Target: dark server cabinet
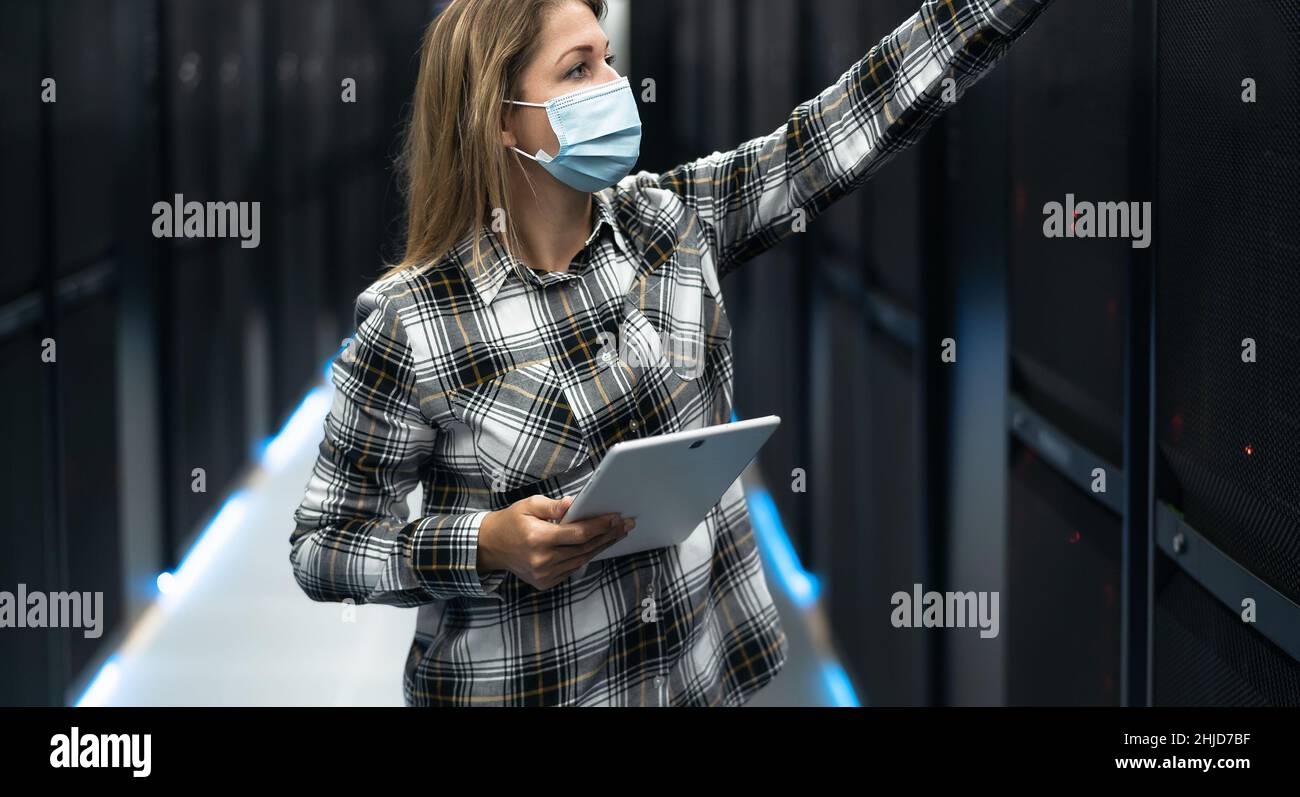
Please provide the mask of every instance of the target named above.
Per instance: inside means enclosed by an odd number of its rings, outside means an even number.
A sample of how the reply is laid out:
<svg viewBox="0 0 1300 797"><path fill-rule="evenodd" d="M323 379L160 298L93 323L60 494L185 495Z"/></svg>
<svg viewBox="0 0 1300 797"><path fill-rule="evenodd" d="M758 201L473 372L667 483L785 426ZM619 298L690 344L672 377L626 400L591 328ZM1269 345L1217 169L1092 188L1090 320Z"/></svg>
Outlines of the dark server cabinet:
<svg viewBox="0 0 1300 797"><path fill-rule="evenodd" d="M820 294L811 355L815 364L813 382L816 467L810 476L809 492L814 502L814 523L818 534L817 571L825 579L825 599L837 648L864 705L913 705L925 703L924 630L898 629L891 625L892 596L926 580L920 542L921 457L916 444L919 398L913 349L870 329L860 306L829 293Z"/></svg>
<svg viewBox="0 0 1300 797"><path fill-rule="evenodd" d="M1008 642L1006 681L1007 702L1012 705L1117 705L1120 697L1120 519L1070 483L1032 451L1019 446L1013 451L1008 491L1008 579L1003 616Z"/></svg>
<svg viewBox="0 0 1300 797"><path fill-rule="evenodd" d="M395 152L401 110L415 83L415 54L428 11L427 3L388 4L374 11L330 0L297 0L291 3L182 1L161 8L160 68L164 199L180 193L187 201L258 202L259 246L245 249L236 237L169 240L159 279L163 302L160 318L167 442L166 489L173 560L179 557L196 531L234 485L262 441L282 425L307 390L321 378L321 366L350 330L351 306L358 292L377 276L387 255L398 254L384 240L399 235L388 161ZM357 103L341 102L343 78L357 80ZM191 489L196 467L206 473L206 493Z"/></svg>
<svg viewBox="0 0 1300 797"><path fill-rule="evenodd" d="M1124 278L1133 249L1123 238L1046 237L1043 227L1045 203L1066 203L1069 194L1078 202L1117 202L1129 199L1130 183L1126 148L1129 137L1130 53L1133 44L1128 0L1099 0L1085 4L1060 4L1048 10L1008 56L1011 75L1011 162L1013 211L1009 277L1013 388L1062 431L1110 463L1122 462Z"/></svg>
<svg viewBox="0 0 1300 797"><path fill-rule="evenodd" d="M81 593L103 593L100 636L88 639L78 628L49 633L68 634L70 676L74 676L94 662L102 644L112 640L125 613L118 516L121 476L118 469L117 398L115 391L116 353L112 332L117 322L117 300L111 293L103 293L67 310L60 319L58 367L62 378L62 412L65 424L63 482L67 580L64 589Z"/></svg>
<svg viewBox="0 0 1300 797"><path fill-rule="evenodd" d="M1134 21L1128 0L1102 0L1086 4L1056 4L1010 52L1010 224L1008 271L1010 387L1023 409L1041 418L1043 426L1013 443L1007 492L1006 696L1009 703L1021 705L1117 705L1121 700L1122 505L1091 489L1093 466L1106 470L1108 494L1123 490L1126 278L1134 255L1129 239L1074 236L1076 219L1066 209L1080 202L1128 202L1133 183L1128 153L1132 127ZM1044 227L1047 203L1059 203L1065 215L1062 237L1048 237Z"/></svg>
<svg viewBox="0 0 1300 797"><path fill-rule="evenodd" d="M101 637L88 639L79 629L52 632L64 646L64 659L55 671L61 689L95 657L104 643L112 639L124 612L118 519L119 486L115 380L117 297L112 287L121 264L115 257L113 220L114 193L113 98L112 44L103 34L111 28L112 7L87 0L64 0L49 4L47 36L52 70L59 83L59 101L50 106L49 179L53 194L50 256L57 299L44 310L52 316L59 361L43 367L56 368L58 385L54 400L45 410L58 415L59 483L53 486L63 507L56 539L62 572L46 589L103 594Z"/></svg>
<svg viewBox="0 0 1300 797"><path fill-rule="evenodd" d="M44 77L41 59L41 12L37 3L22 3L7 11L5 25L0 25L0 71L6 78L0 82L0 100L6 110L0 117L0 136L7 144L0 148L0 174L6 176L0 182L0 212L12 230L33 232L42 229L42 205L33 199L39 195L41 160L35 155L41 148L41 82ZM36 234L7 234L0 237L0 301L2 307L39 287L40 239Z"/></svg>
<svg viewBox="0 0 1300 797"><path fill-rule="evenodd" d="M274 226L274 236L263 243L273 255L265 284L274 296L272 334L274 361L272 388L275 427L286 420L306 388L318 379L325 357L337 349L340 336L325 313L327 232L324 214L324 163L329 137L329 107L339 99L332 54L334 6L326 0L294 0L266 8L273 42L266 56L269 73L266 88L273 100L270 140L272 186L262 209L268 226Z"/></svg>
<svg viewBox="0 0 1300 797"><path fill-rule="evenodd" d="M166 298L163 310L164 391L167 404L169 455L165 489L171 502L172 556L181 556L193 535L233 486L250 453L244 416L243 319L247 309L241 276L256 251L242 248L238 237L172 238L160 276ZM237 44L248 15L209 0L169 3L163 14L165 37L160 81L163 92L165 159L163 200L172 202L178 193L187 202L249 202L259 200L239 174L245 169L239 130L246 126L238 111L246 106L237 90L243 80L244 54ZM196 469L203 470L204 490L195 489Z"/></svg>
<svg viewBox="0 0 1300 797"><path fill-rule="evenodd" d="M1300 663L1243 622L1238 612L1229 607L1165 557L1158 558L1161 576L1157 579L1153 646L1155 653L1153 671L1154 705L1166 706L1300 706Z"/></svg>
<svg viewBox="0 0 1300 797"><path fill-rule="evenodd" d="M123 586L119 564L118 493L114 331L118 308L113 287L118 267L113 246L113 90L112 49L103 32L110 28L111 10L102 3L62 0L18 5L7 18L1 38L5 99L2 210L11 225L0 246L5 265L0 281L0 365L11 389L5 399L6 433L17 446L19 466L11 469L4 488L6 547L0 562L5 591L102 593L102 615L81 618L98 624L103 635L88 639L80 628L11 629L3 634L3 658L14 672L0 687L0 704L60 704L74 674L92 660L117 629L123 609ZM54 79L55 101L42 102L44 78ZM53 342L55 359L45 363L46 338Z"/></svg>
<svg viewBox="0 0 1300 797"><path fill-rule="evenodd" d="M316 323L320 345L327 347L321 357L334 353L342 336L351 334L355 299L386 267L399 261L405 245L404 207L393 162L401 147L400 134L409 114L411 97L418 77L418 51L424 31L431 20L429 3L419 0L404 0L372 7L346 2L335 3L331 12L331 54L325 66L318 106L313 112L327 121L329 135L320 156L318 191L322 193L315 212L323 219L326 250L321 282L324 305ZM355 80L357 101L345 104L341 99L343 78Z"/></svg>
<svg viewBox="0 0 1300 797"><path fill-rule="evenodd" d="M352 330L353 304L358 293L400 257L405 240L401 199L392 166L418 74L418 47L429 18L430 4L416 0L387 3L372 8L330 0L296 0L262 6L265 32L262 72L266 107L265 152L262 181L264 232L257 290L268 297L273 368L271 385L274 427L283 422L307 388L320 378L320 367ZM342 102L343 79L355 80L356 103Z"/></svg>
<svg viewBox="0 0 1300 797"><path fill-rule="evenodd" d="M899 155L878 173L862 190L866 212L864 249L859 262L868 284L900 309L913 314L919 310L920 276L923 272L922 239L924 232L921 208L923 200L922 155L920 148L915 147Z"/></svg>
<svg viewBox="0 0 1300 797"><path fill-rule="evenodd" d="M111 42L104 33L111 29L112 5L90 0L53 0L47 10L51 69L58 82L58 102L49 106L53 117L52 142L54 157L51 163L55 222L54 253L57 275L61 277L74 273L107 255L113 240L112 222L114 145L110 134L113 109L113 70L104 66L112 60Z"/></svg>
<svg viewBox="0 0 1300 797"><path fill-rule="evenodd" d="M677 106L670 91L675 85L670 78L676 53L672 43L678 34L674 13L676 5L653 3L631 3L629 28L637 33L630 53L617 53L618 61L615 68L627 76L638 98L639 113L642 121L642 136L640 156L634 169L660 172L667 170L678 162L684 150L679 143L675 110ZM647 85L646 81L653 81L654 102L641 100ZM665 43L661 46L634 46L643 42Z"/></svg>
<svg viewBox="0 0 1300 797"><path fill-rule="evenodd" d="M1157 704L1300 704L1295 660L1262 634L1269 621L1293 628L1300 624L1300 421L1295 398L1300 391L1300 271L1300 11L1300 6L1284 0L1250 0L1223 14L1221 4L1199 0L1163 0L1159 6L1159 170L1156 361L1157 385L1156 420L1162 500L1178 511L1189 529L1181 549L1162 546L1161 567L1191 568L1170 574L1156 595L1154 687ZM1196 553L1211 545L1256 581L1246 595L1208 591L1216 575ZM1243 621L1240 600L1272 589L1289 601L1289 618L1261 617L1259 626ZM1258 94L1249 101L1250 81Z"/></svg>
<svg viewBox="0 0 1300 797"><path fill-rule="evenodd" d="M693 92L699 115L695 118L678 116L680 123L698 122L695 129L703 134L695 138L692 156L701 156L716 150L724 151L739 144L746 134L743 101L736 90L741 80L741 59L745 50L739 16L745 12L745 0L718 0L707 4L693 4L696 21L684 38L690 48L691 56L681 62L681 69L675 77L676 84ZM707 81L698 81L698 75L708 75ZM698 64L698 72L689 68Z"/></svg>
<svg viewBox="0 0 1300 797"><path fill-rule="evenodd" d="M356 103L339 103L334 113L330 166L334 177L328 201L329 227L334 238L332 246L330 304L343 335L351 334L354 301L359 292L378 274L386 262L396 262L397 251L381 245L385 232L384 199L387 183L383 160L396 150L397 142L388 136L397 126L385 122L386 105L383 90L385 44L383 25L364 6L342 2L337 8L333 69L327 74L326 83L341 93L344 78L356 81ZM423 27L417 24L408 32L412 43L423 33ZM413 91L413 79L407 86Z"/></svg>
<svg viewBox="0 0 1300 797"><path fill-rule="evenodd" d="M919 146L893 159L859 189L827 210L802 238L801 276L815 285L809 320L813 331L804 356L814 365L808 374L810 434L813 441L807 475L813 541L807 562L824 580L824 595L837 649L864 705L916 705L928 702L925 632L894 628L890 623L891 595L928 581L921 505L923 492L922 393L915 343L921 269L922 157ZM866 4L841 0L821 0L801 5L806 99L832 84L876 44L917 10L910 1Z"/></svg>
<svg viewBox="0 0 1300 797"><path fill-rule="evenodd" d="M20 583L37 590L51 583L53 559L48 540L46 470L49 465L43 430L46 415L44 386L49 365L41 363L40 303L38 294L43 254L41 236L34 234L0 235L0 310L4 324L0 329L0 378L6 385L27 387L5 391L5 432L22 467L6 468L6 478L0 481L0 522L5 530L4 555L0 557L0 588L13 592ZM16 231L39 231L45 220L40 197L42 130L41 80L43 76L41 11L36 3L25 3L12 8L0 30L0 70L8 78L0 82L0 99L6 110L0 117L0 137L8 144L0 149L0 213ZM0 635L0 660L4 661L8 676L0 680L0 705L46 704L55 692L51 635L39 629L5 629Z"/></svg>
<svg viewBox="0 0 1300 797"><path fill-rule="evenodd" d="M54 367L40 361L41 337L34 327L0 338L0 377L6 385L29 385L30 389L8 391L4 412L17 422L6 424L6 435L22 461L22 467L9 468L5 479L0 480L0 519L5 529L5 555L0 558L0 584L11 593L24 583L29 589L45 589L54 579L58 556L48 535L46 470L49 464L44 437L45 394L41 388L46 368ZM44 629L7 629L0 636L0 660L5 661L6 677L0 679L0 705L39 705L57 702L56 694L62 687L55 667L61 659L55 647L64 641Z"/></svg>
<svg viewBox="0 0 1300 797"><path fill-rule="evenodd" d="M214 287L222 311L215 333L226 345L226 352L213 363L215 389L220 400L218 424L225 435L222 447L234 468L248 460L258 441L268 433L265 361L254 354L266 350L266 305L257 250L242 248L237 241L226 241L217 246L215 257L217 273ZM214 27L211 50L215 84L215 124L211 134L216 198L225 201L259 201L254 155L264 136L260 100L263 87L258 79L260 64L260 3L254 0L222 4L223 14ZM264 229L266 215L260 218Z"/></svg>
<svg viewBox="0 0 1300 797"><path fill-rule="evenodd" d="M635 168L663 172L687 160L735 147L745 134L743 87L737 82L746 47L739 22L746 9L736 0L723 0L707 4L678 0L660 5L633 6L632 30L636 45L628 76L638 97L644 132L649 142ZM644 53L640 25L666 26L668 32L663 50ZM654 80L654 102L645 102L643 79ZM621 72L629 66L625 61L614 65Z"/></svg>

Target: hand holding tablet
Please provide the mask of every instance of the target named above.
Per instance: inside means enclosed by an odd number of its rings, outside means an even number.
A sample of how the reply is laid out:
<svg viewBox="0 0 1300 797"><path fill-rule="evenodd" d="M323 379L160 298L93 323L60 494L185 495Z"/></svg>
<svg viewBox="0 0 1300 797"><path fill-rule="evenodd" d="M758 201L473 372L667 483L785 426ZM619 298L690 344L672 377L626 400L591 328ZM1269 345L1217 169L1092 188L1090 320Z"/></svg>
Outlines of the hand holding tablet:
<svg viewBox="0 0 1300 797"><path fill-rule="evenodd" d="M620 443L611 448L582 492L574 500L560 522L566 523L602 515L615 514L636 519L636 532L594 556L593 561L681 544L692 533L750 463L781 422L777 415L758 418Z"/></svg>

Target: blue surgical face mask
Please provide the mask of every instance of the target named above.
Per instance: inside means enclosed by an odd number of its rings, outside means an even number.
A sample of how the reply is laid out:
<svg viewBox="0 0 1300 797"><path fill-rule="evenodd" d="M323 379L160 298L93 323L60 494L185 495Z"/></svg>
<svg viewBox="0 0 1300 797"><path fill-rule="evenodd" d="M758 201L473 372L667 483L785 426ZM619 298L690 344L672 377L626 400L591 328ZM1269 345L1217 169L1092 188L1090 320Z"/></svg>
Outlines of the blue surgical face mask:
<svg viewBox="0 0 1300 797"><path fill-rule="evenodd" d="M553 156L540 149L534 156L513 147L516 152L537 162L557 179L579 191L594 192L612 186L629 174L639 155L641 126L638 108L627 77L560 96L542 104L505 100L513 104L546 108L549 120L560 144L560 150Z"/></svg>

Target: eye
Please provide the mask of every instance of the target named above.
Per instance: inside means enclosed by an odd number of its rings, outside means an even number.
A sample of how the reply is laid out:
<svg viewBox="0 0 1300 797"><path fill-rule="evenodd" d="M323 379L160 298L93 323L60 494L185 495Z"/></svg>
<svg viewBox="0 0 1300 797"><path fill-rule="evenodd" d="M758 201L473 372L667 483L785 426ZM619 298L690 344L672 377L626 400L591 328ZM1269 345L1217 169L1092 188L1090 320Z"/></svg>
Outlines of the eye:
<svg viewBox="0 0 1300 797"><path fill-rule="evenodd" d="M566 79L580 78L586 76L590 71L586 61L581 61L571 68L566 75ZM603 62L611 67L616 61L616 55L612 53L605 55Z"/></svg>

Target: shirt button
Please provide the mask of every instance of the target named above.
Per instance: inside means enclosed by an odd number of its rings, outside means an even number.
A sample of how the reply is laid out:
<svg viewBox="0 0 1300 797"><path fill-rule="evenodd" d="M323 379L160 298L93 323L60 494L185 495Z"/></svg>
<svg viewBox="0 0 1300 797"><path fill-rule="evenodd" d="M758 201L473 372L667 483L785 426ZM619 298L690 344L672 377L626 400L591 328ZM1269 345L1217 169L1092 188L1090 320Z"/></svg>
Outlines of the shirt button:
<svg viewBox="0 0 1300 797"><path fill-rule="evenodd" d="M664 683L664 678L661 676L656 676L654 680L654 684L656 688L661 688Z"/></svg>
<svg viewBox="0 0 1300 797"><path fill-rule="evenodd" d="M630 430L634 432L639 429L639 422L633 418L629 425Z"/></svg>

